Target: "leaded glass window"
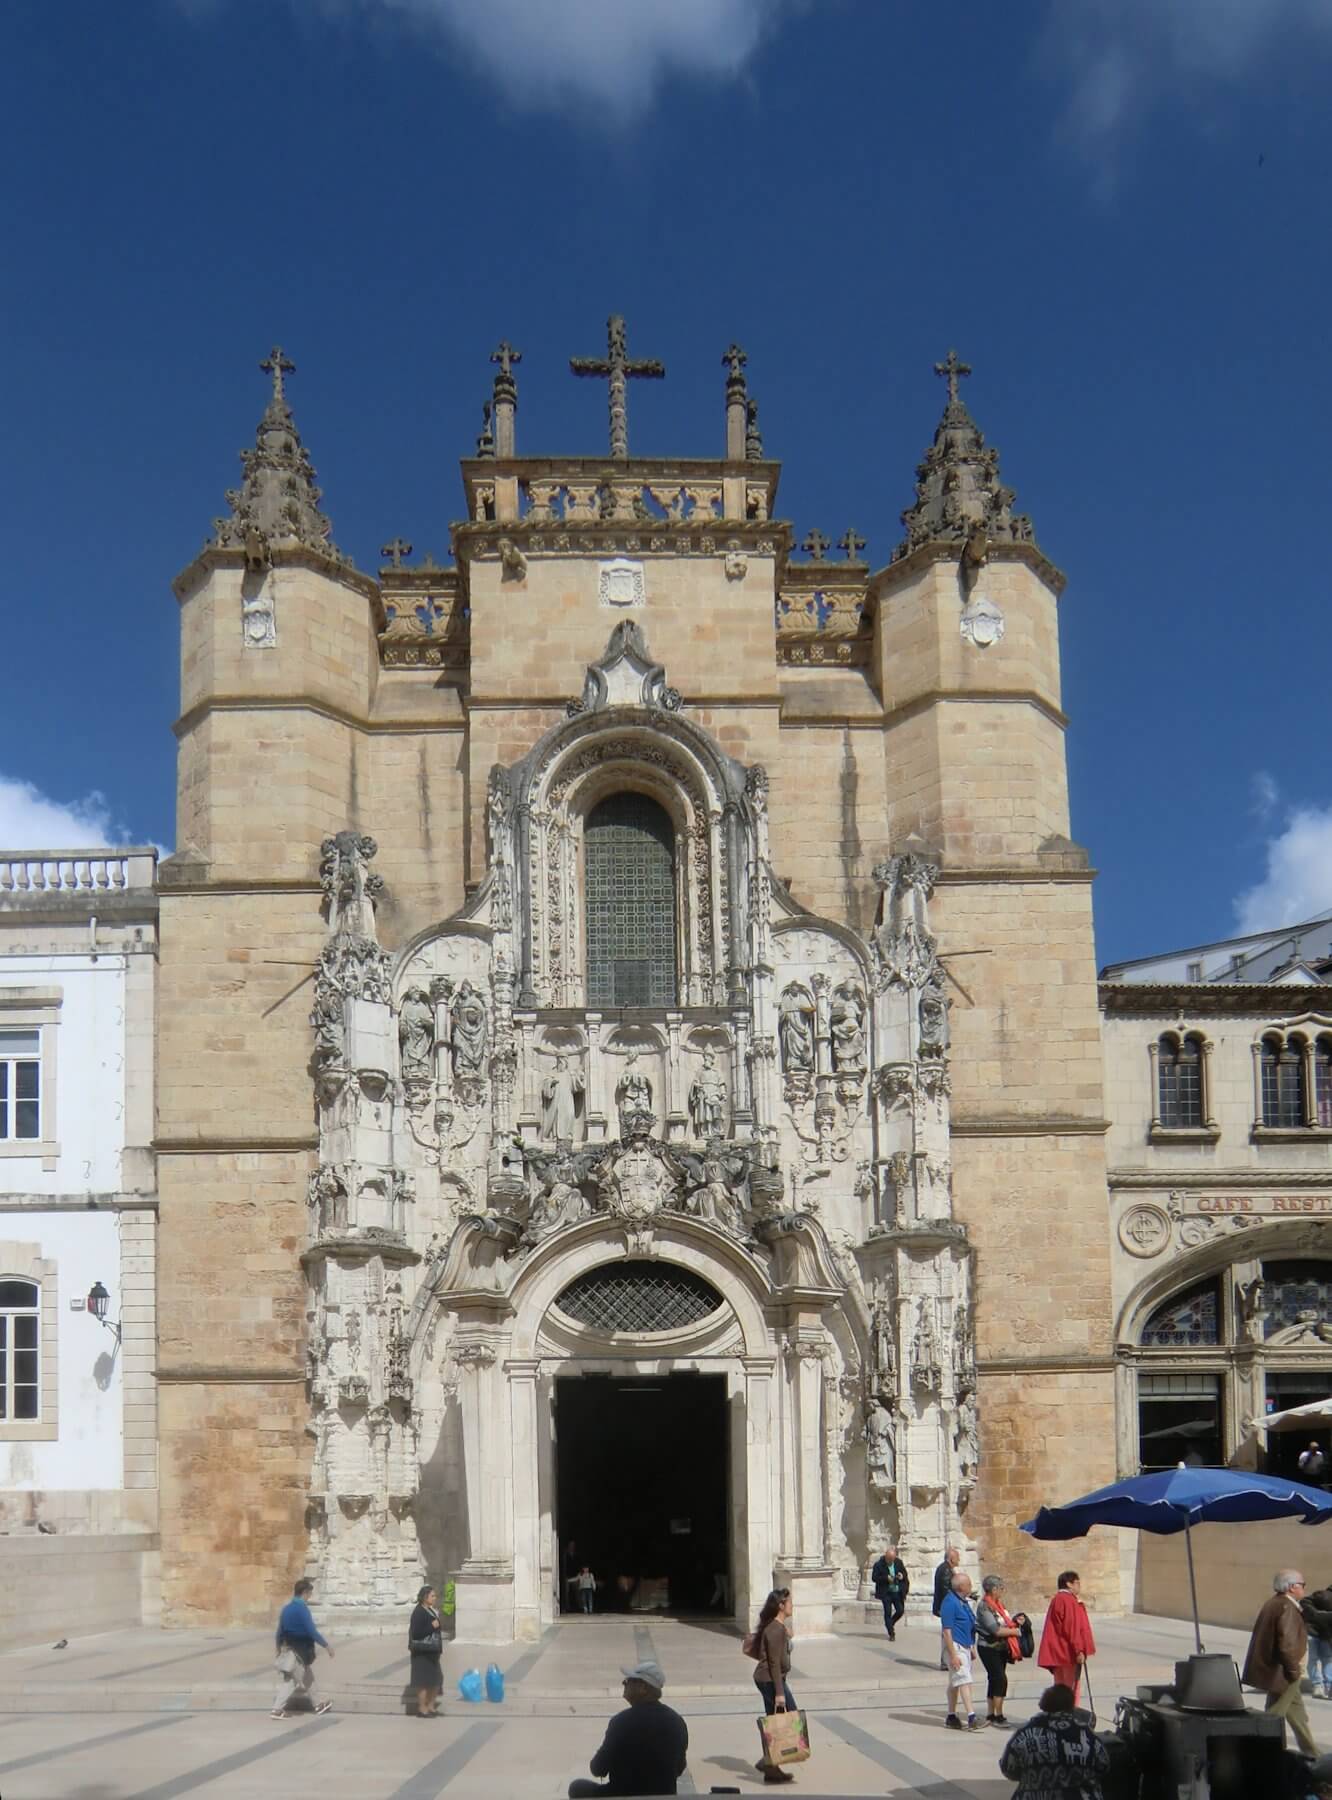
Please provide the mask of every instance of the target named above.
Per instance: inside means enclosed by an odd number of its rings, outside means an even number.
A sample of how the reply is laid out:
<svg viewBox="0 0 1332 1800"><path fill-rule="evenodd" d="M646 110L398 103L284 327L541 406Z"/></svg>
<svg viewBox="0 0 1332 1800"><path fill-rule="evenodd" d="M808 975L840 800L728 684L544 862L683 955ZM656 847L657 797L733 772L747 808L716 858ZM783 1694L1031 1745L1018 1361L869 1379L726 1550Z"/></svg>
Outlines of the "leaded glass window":
<svg viewBox="0 0 1332 1800"><path fill-rule="evenodd" d="M1159 1118L1162 1128L1201 1128L1203 1121L1201 1075L1202 1063L1200 1039L1192 1035L1180 1040L1168 1034L1161 1037L1158 1044Z"/></svg>
<svg viewBox="0 0 1332 1800"><path fill-rule="evenodd" d="M1305 1126L1304 1060L1300 1040L1270 1037L1263 1040L1261 1056L1262 1104L1262 1124L1270 1128L1293 1129Z"/></svg>
<svg viewBox="0 0 1332 1800"><path fill-rule="evenodd" d="M1219 1288L1216 1280L1209 1280L1170 1298L1151 1314L1143 1330L1141 1342L1146 1347L1168 1348L1216 1344L1220 1341L1219 1320Z"/></svg>
<svg viewBox="0 0 1332 1800"><path fill-rule="evenodd" d="M676 1002L674 831L664 808L646 796L628 791L603 800L588 814L585 830L585 899L587 946L587 1000L590 1007L669 1006Z"/></svg>
<svg viewBox="0 0 1332 1800"><path fill-rule="evenodd" d="M1302 1326L1326 1329L1332 1322L1332 1261L1312 1260L1292 1261L1266 1262L1262 1265L1263 1299L1265 1308L1264 1333L1266 1337Z"/></svg>
<svg viewBox="0 0 1332 1800"><path fill-rule="evenodd" d="M594 1268L571 1283L559 1296L556 1304L562 1312L581 1323L602 1332L654 1333L679 1329L709 1317L724 1304L721 1294L703 1278L680 1266L653 1261L628 1259Z"/></svg>

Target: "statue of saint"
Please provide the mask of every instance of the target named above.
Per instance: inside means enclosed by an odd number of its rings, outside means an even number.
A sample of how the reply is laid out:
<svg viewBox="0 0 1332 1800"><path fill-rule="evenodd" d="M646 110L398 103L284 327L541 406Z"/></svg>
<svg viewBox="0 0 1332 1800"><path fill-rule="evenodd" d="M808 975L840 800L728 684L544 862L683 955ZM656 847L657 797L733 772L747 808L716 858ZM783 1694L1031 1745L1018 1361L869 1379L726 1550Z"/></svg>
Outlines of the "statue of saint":
<svg viewBox="0 0 1332 1800"><path fill-rule="evenodd" d="M855 983L845 981L834 991L830 1015L830 1033L834 1066L839 1074L861 1074L866 1070L866 1044L864 1026L866 1007L863 994Z"/></svg>
<svg viewBox="0 0 1332 1800"><path fill-rule="evenodd" d="M488 1034L487 1017L484 999L469 980L464 980L460 985L451 1007L451 1029L452 1063L455 1076L480 1074L484 1073Z"/></svg>
<svg viewBox="0 0 1332 1800"><path fill-rule="evenodd" d="M622 1135L627 1135L626 1121L634 1114L652 1114L652 1087L650 1079L638 1066L638 1052L632 1049L628 1055L626 1066L614 1093L621 1121Z"/></svg>
<svg viewBox="0 0 1332 1800"><path fill-rule="evenodd" d="M398 1029L402 1076L427 1076L431 1074L431 1057L434 1045L434 1009L425 990L415 985L405 995L399 1012Z"/></svg>
<svg viewBox="0 0 1332 1800"><path fill-rule="evenodd" d="M812 996L807 988L798 982L792 982L783 990L779 1003L779 1037L783 1070L787 1072L810 1071L814 1068L815 1036L815 1010Z"/></svg>
<svg viewBox="0 0 1332 1800"><path fill-rule="evenodd" d="M726 1128L727 1090L724 1075L717 1069L715 1054L711 1049L706 1049L703 1056L703 1066L691 1085L688 1102L689 1110L696 1137L705 1142L711 1139L724 1137Z"/></svg>
<svg viewBox="0 0 1332 1800"><path fill-rule="evenodd" d="M892 1416L882 1402L879 1395L870 1395L865 1408L865 1437L867 1449L867 1462L871 1485L879 1491L889 1491L895 1486L896 1472L895 1434Z"/></svg>
<svg viewBox="0 0 1332 1800"><path fill-rule="evenodd" d="M948 1002L942 974L937 965L922 988L918 1004L919 1046L922 1054L939 1055L949 1046Z"/></svg>
<svg viewBox="0 0 1332 1800"><path fill-rule="evenodd" d="M583 1075L569 1070L567 1056L557 1054L554 1070L543 1083L541 1092L542 1104L542 1137L557 1143L567 1143L573 1140L579 1099L584 1093Z"/></svg>

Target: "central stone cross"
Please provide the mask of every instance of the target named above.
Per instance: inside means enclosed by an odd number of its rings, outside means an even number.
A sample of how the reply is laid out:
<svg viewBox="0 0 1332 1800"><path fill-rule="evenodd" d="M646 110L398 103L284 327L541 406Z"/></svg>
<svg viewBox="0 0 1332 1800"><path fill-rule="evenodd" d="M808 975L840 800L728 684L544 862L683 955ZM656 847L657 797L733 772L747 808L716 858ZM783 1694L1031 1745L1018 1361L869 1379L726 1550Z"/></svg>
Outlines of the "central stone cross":
<svg viewBox="0 0 1332 1800"><path fill-rule="evenodd" d="M949 405L956 405L959 399L958 379L972 374L971 367L959 358L955 349L950 349L944 361L933 366L935 373L948 381Z"/></svg>
<svg viewBox="0 0 1332 1800"><path fill-rule="evenodd" d="M262 371L271 375L273 386L273 399L278 402L285 401L284 386L284 375L295 372L296 365L284 353L280 347L275 346L265 360L259 365Z"/></svg>
<svg viewBox="0 0 1332 1800"><path fill-rule="evenodd" d="M570 369L575 375L608 379L610 435L610 456L617 460L628 460L627 400L627 378L663 378L666 372L663 364L656 360L631 361L627 355L625 320L620 315L612 315L608 321L608 351L606 359L570 358Z"/></svg>

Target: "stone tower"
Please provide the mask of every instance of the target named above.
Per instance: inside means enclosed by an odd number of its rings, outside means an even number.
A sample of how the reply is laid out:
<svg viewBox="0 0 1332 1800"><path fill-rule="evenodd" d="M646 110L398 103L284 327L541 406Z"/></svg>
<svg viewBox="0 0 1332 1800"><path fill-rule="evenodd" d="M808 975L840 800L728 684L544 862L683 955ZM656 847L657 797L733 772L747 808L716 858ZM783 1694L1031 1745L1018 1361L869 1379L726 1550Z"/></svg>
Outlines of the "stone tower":
<svg viewBox="0 0 1332 1800"><path fill-rule="evenodd" d="M1013 1526L1055 1493L1114 1472L1099 1045L1086 856L1069 841L1055 614L1062 578L1040 553L957 389L966 365L947 359L948 401L896 554L873 574L856 531L792 545L737 345L726 353L724 456L636 459L629 450L629 382L665 371L629 357L623 320L610 321L606 356L572 366L608 383L609 453L525 459L517 447L518 352L504 343L445 569L395 537L374 580L336 551L284 392L289 360L266 359L273 391L226 520L183 576L179 851L161 871L162 1527L167 1616L257 1621L307 1566L335 1609L397 1607L424 1576L458 1581L460 1635L483 1641L537 1633L564 1602L563 1540L631 1524L594 1546L640 1604L692 1605L692 1569L720 1569L741 1614L779 1576L799 1590L804 1630L826 1628L888 1536L902 1544L920 1587L950 1537L1038 1587L1053 1564ZM659 1518L632 1499L634 1450L589 1473L588 1420L615 1410L625 1447L641 1429L692 1477ZM1087 1585L1113 1600L1110 1566L1086 1557Z"/></svg>

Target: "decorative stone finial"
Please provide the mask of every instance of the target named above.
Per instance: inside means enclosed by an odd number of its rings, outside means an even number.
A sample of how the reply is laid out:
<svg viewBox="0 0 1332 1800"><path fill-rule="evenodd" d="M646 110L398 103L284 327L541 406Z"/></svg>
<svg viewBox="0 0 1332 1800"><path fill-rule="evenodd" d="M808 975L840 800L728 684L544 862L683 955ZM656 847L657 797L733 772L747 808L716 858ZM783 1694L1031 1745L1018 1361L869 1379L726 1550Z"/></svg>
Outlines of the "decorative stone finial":
<svg viewBox="0 0 1332 1800"><path fill-rule="evenodd" d="M413 545L399 535L381 547L381 554L394 569L400 568L404 558L411 556Z"/></svg>
<svg viewBox="0 0 1332 1800"><path fill-rule="evenodd" d="M935 372L948 383L948 399L933 441L917 469L916 502L901 515L907 536L893 553L896 561L929 541L971 541L982 546L988 542L1032 543L1034 539L1030 518L1012 513L1015 493L1000 482L997 450L988 447L959 393L959 380L972 372L951 348L945 360L935 365Z"/></svg>
<svg viewBox="0 0 1332 1800"><path fill-rule="evenodd" d="M240 487L225 494L232 516L214 521L216 545L229 548L243 548L256 557L283 543L296 542L342 564L350 561L332 544L330 522L319 509L321 494L315 483L316 472L304 448L285 397L284 376L295 372L295 365L276 345L259 367L272 378L272 393L257 430L255 449L241 451L243 478Z"/></svg>
<svg viewBox="0 0 1332 1800"><path fill-rule="evenodd" d="M747 400L746 413L745 460L755 462L763 461L764 456L763 441L758 421L758 402L751 398Z"/></svg>
<svg viewBox="0 0 1332 1800"><path fill-rule="evenodd" d="M626 325L622 316L612 315L608 321L608 351L605 359L570 358L570 369L575 375L608 379L610 454L614 460L628 460L627 398L627 379L632 378L664 378L666 370L659 360L630 360L627 355Z"/></svg>
<svg viewBox="0 0 1332 1800"><path fill-rule="evenodd" d="M815 529L809 533L800 547L816 562L823 562L826 556L826 552L830 545L830 541L819 531Z"/></svg>
<svg viewBox="0 0 1332 1800"><path fill-rule="evenodd" d="M478 459L494 459L496 452L495 436L492 427L492 402L483 402L483 428L476 441L476 454ZM497 386L500 378L496 377Z"/></svg>
<svg viewBox="0 0 1332 1800"><path fill-rule="evenodd" d="M747 354L738 344L732 343L723 355L722 362L728 369L728 396L733 385L738 385L742 390L745 385L744 367L747 361Z"/></svg>

